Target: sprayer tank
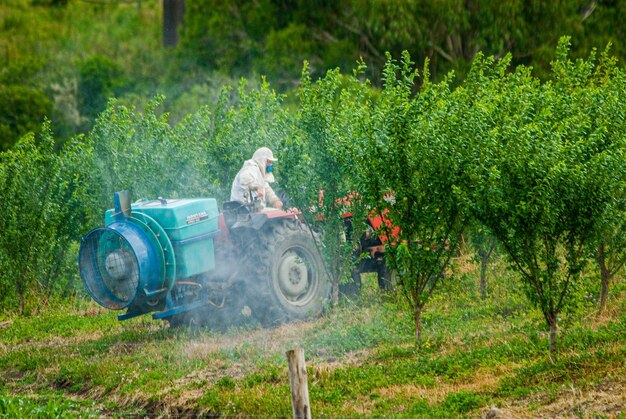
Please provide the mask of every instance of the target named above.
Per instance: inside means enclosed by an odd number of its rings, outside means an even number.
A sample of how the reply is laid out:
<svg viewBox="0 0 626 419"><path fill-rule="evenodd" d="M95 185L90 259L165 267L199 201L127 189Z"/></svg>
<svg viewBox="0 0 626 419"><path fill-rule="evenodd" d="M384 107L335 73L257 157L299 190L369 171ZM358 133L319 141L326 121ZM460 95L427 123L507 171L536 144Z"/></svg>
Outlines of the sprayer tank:
<svg viewBox="0 0 626 419"><path fill-rule="evenodd" d="M176 263L176 280L186 278L213 270L215 265L213 242L213 237L219 234L218 223L219 212L216 200L212 198L204 198L200 199L174 199L142 200L131 205L131 213L141 213L155 220L165 232L172 244L174 251ZM108 210L105 215L105 224L113 223L113 210Z"/></svg>

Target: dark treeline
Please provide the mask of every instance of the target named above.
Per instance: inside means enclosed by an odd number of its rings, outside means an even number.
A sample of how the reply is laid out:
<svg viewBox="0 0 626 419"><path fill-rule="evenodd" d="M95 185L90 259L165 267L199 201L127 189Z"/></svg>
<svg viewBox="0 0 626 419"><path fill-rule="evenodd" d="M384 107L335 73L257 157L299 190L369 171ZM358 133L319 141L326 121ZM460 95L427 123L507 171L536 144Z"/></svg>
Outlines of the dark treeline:
<svg viewBox="0 0 626 419"><path fill-rule="evenodd" d="M347 0L334 1L272 0L223 2L215 0L188 1L182 36L181 57L203 67L248 76L251 69L268 76L273 85L288 89L298 82L296 69L307 59L315 75L321 76L330 68L339 67L346 72L361 56L368 67L367 76L377 84L381 83L381 71L386 61L385 51L397 57L406 49L419 64L429 57L433 79L438 81L451 70L464 77L474 56L478 51L499 57L511 52L513 68L520 64L533 66L541 77L547 76L554 46L561 35L572 36L573 57L581 57L593 47L602 48L610 41L616 43L626 35L623 21L626 17L626 4L618 1L533 1L509 0L496 2L483 0L419 0L385 1ZM621 45L613 52L621 58L625 52Z"/></svg>
<svg viewBox="0 0 626 419"><path fill-rule="evenodd" d="M378 87L388 51L396 58L406 49L420 67L428 57L433 81L440 81L451 71L455 71L457 82L465 77L477 51L500 58L510 52L512 69L521 64L533 67L535 75L541 79L547 78L557 39L565 35L572 37L572 58L584 57L592 48L603 49L609 42L613 43L612 53L621 60L626 53L622 40L626 38L626 2L613 0L524 1L450 0L437 1L421 0L385 1L344 0L283 0L235 1L201 0L187 1L176 48L163 48L162 27L163 12L161 3L141 1L7 0L0 7L0 149L7 149L27 132L39 130L44 117L50 118L58 145L75 134L87 132L109 98L115 96L127 104L141 104L158 92L168 97L163 107L172 114L173 121L217 98L220 86L240 77L256 80L262 75L280 92L289 93L298 85L303 61L307 60L314 78L322 77L330 69L337 68L349 73L361 57L367 68L365 75Z"/></svg>

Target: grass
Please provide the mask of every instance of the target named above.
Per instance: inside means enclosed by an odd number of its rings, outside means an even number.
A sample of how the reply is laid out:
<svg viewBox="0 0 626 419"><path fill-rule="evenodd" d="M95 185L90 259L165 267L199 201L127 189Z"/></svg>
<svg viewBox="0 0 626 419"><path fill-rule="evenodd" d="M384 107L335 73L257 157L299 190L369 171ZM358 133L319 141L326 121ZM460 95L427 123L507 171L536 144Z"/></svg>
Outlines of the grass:
<svg viewBox="0 0 626 419"><path fill-rule="evenodd" d="M412 322L401 299L378 293L370 277L358 303L347 301L318 320L284 325L274 329L235 329L222 333L206 330L172 330L164 323L151 320L148 316L118 323L116 314L82 301L73 301L29 317L16 317L0 330L0 417L54 417L206 415L227 416L236 415L291 416L290 395L285 352L296 346L305 348L312 413L321 417L395 416L400 417L476 417L495 407L510 416L626 417L626 283L616 284L609 313L598 320L589 309L568 315L579 318L562 331L558 361L550 362L547 351L547 337L540 314L524 302L506 270L494 270L491 297L483 302L476 296L473 267L467 265L466 273L450 279L429 305L424 317L424 339L417 345L413 338Z"/></svg>

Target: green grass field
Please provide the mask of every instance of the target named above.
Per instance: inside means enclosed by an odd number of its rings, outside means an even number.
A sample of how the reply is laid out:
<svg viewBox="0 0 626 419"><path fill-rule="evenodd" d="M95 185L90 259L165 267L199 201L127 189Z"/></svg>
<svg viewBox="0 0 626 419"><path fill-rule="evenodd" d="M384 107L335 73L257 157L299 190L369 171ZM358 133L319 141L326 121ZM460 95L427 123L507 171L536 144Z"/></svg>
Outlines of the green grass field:
<svg viewBox="0 0 626 419"><path fill-rule="evenodd" d="M373 286L374 278L364 276L366 283L359 302L345 301L320 319L286 325L273 329L240 329L223 332L169 328L168 324L145 317L118 323L116 315L82 299L48 307L28 318L0 317L0 417L199 416L291 416L291 400L285 352L295 347L305 348L312 415L316 417L480 417L488 413L508 417L626 417L626 283L615 284L607 313L597 319L592 301L562 319L558 360L550 362L547 335L541 315L527 304L510 272L496 267L490 274L489 299L479 300L476 267L467 261L456 276L450 277L424 315L424 337L420 345L415 345L412 322L404 305L394 295L383 295Z"/></svg>

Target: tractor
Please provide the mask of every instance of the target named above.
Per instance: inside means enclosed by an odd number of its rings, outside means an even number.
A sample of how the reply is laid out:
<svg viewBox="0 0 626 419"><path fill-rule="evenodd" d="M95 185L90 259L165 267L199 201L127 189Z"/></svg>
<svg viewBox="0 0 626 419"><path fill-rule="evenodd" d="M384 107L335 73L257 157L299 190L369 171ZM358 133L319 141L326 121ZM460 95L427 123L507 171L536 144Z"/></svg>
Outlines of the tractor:
<svg viewBox="0 0 626 419"><path fill-rule="evenodd" d="M86 288L95 301L106 308L127 311L117 317L122 320L149 313L156 319L166 320L173 326L198 324L216 327L244 324L253 320L266 327L320 315L330 295L330 285L314 233L300 218L300 213L267 208L261 210L252 198L249 203L225 202L220 211L214 198L141 200L131 203L128 192L115 192L113 209L105 211L105 226L93 229L82 240L79 252L79 271Z"/></svg>

